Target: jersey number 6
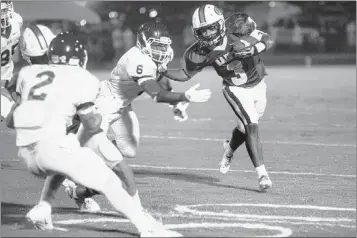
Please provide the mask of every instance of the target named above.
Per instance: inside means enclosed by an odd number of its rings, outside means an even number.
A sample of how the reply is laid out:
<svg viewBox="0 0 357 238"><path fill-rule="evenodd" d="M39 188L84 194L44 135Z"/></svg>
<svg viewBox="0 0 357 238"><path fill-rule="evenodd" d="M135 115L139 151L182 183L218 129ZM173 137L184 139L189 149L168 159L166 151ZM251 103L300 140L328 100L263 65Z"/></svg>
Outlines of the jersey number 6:
<svg viewBox="0 0 357 238"><path fill-rule="evenodd" d="M136 71L137 74L142 74L143 72L143 65L138 65Z"/></svg>
<svg viewBox="0 0 357 238"><path fill-rule="evenodd" d="M47 95L46 93L36 94L35 94L37 89L41 88L52 83L55 76L54 72L50 71L45 71L36 75L37 78L43 78L44 80L35 85L31 88L28 96L28 100L37 100L44 101Z"/></svg>

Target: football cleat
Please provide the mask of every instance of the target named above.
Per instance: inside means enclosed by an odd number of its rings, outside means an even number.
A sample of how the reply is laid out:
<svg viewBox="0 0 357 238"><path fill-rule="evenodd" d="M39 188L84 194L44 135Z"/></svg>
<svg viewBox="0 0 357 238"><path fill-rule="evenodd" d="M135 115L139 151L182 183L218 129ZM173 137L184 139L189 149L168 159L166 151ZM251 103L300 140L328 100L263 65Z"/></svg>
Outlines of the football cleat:
<svg viewBox="0 0 357 238"><path fill-rule="evenodd" d="M222 174L226 174L229 171L231 162L233 158L233 154L232 156L228 156L226 152L227 150L227 146L229 146L229 140L226 140L223 144L224 152L223 157L220 163L220 171Z"/></svg>
<svg viewBox="0 0 357 238"><path fill-rule="evenodd" d="M40 230L52 230L54 229L51 216L51 207L47 205L42 204L38 204L27 213L25 218L27 223L26 225L30 225L30 226Z"/></svg>
<svg viewBox="0 0 357 238"><path fill-rule="evenodd" d="M263 190L263 191L272 187L272 182L269 177L268 175L262 175L258 180L260 189Z"/></svg>
<svg viewBox="0 0 357 238"><path fill-rule="evenodd" d="M75 201L80 211L84 212L95 213L101 211L101 209L97 202L94 199L90 198L75 198L76 187L78 187L73 182L66 179L63 183L63 184L65 187L65 191L68 196Z"/></svg>

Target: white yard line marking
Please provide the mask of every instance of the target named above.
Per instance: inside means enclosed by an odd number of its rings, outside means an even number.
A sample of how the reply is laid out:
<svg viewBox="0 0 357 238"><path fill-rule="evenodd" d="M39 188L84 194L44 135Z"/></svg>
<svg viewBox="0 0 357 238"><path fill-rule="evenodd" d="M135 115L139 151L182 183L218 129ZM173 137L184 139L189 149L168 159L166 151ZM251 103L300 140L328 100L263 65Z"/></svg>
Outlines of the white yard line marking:
<svg viewBox="0 0 357 238"><path fill-rule="evenodd" d="M258 221L266 220L273 221L273 220L280 221L286 221L286 223L290 223L290 221L318 222L329 223L333 223L337 225L341 223L355 223L356 219L347 218L343 217L314 217L310 216L306 217L296 216L291 216L283 215L285 216L275 215L246 214L240 213L233 213L209 211L206 209L202 211L195 208L202 207L211 207L215 208L219 206L254 207L282 208L287 208L302 209L313 210L336 211L349 211L356 212L356 208L347 208L325 207L305 205L292 205L270 204L249 204L239 203L237 204L206 204L184 205L177 205L175 210L181 214L187 213L199 216L211 216L217 218L219 217L241 219L252 219Z"/></svg>
<svg viewBox="0 0 357 238"><path fill-rule="evenodd" d="M312 176L333 177L339 177L352 178L356 178L356 175L336 174L325 174L321 173L303 172L297 172L277 171L269 171L269 174L280 174L298 176ZM219 169L209 168L194 168L182 167L168 166L164 166L146 165L132 164L131 167L136 168L148 168L153 169L172 170L176 170L197 171L219 171ZM256 171L250 170L236 170L230 169L230 172L251 173L256 173Z"/></svg>
<svg viewBox="0 0 357 238"><path fill-rule="evenodd" d="M270 144L291 145L313 146L326 147L351 147L356 148L356 144L344 143L330 143L314 142L292 141L285 141L269 140L265 140L261 143ZM183 140L204 141L223 142L225 139L220 138L198 137L173 136L148 135L141 135L141 138L157 139L178 140ZM11 134L15 135L16 134L12 131L1 131L1 133L7 134Z"/></svg>
<svg viewBox="0 0 357 238"><path fill-rule="evenodd" d="M276 231L280 233L273 235L254 236L256 235L250 236L253 237L288 237L292 235L292 231L291 229L278 226L270 226L265 224L259 223L227 223L209 223L206 222L202 223L198 223L176 224L171 224L165 225L165 228L170 229L201 228L214 228L239 227L247 229L251 229L255 231L256 233L256 230L263 230Z"/></svg>
<svg viewBox="0 0 357 238"><path fill-rule="evenodd" d="M292 145L316 146L325 147L352 147L356 148L356 144L334 143L324 143L308 142L288 141L287 141L264 140L262 143L271 144ZM143 135L140 137L144 138L157 139L178 140L184 140L203 141L207 141L222 142L226 139L215 138L213 138L201 137L203 138L195 137L173 136L167 136L147 135Z"/></svg>

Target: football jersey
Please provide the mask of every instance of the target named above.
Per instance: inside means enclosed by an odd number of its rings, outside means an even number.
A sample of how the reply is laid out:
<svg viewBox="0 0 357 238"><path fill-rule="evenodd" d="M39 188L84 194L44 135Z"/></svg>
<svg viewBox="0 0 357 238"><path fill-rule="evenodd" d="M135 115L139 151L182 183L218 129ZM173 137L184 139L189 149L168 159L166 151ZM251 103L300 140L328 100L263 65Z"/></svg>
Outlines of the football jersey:
<svg viewBox="0 0 357 238"><path fill-rule="evenodd" d="M79 113L78 106L84 104L93 105L97 96L99 88L99 79L86 70L76 66L58 65L32 65L25 67L19 72L16 87L16 91L21 97L21 103L14 112L14 124L17 134L16 142L17 146L29 145L47 137L56 138L63 137L66 133L66 128L72 124L73 116Z"/></svg>
<svg viewBox="0 0 357 238"><path fill-rule="evenodd" d="M13 18L11 24L8 28L5 33L1 32L1 80L9 80L13 77L14 63L12 57L15 52L16 49L21 35L21 29L23 21L21 16L17 13L13 13Z"/></svg>
<svg viewBox="0 0 357 238"><path fill-rule="evenodd" d="M185 66L186 70L190 72L200 72L204 67L213 66L218 75L222 77L224 85L244 87L251 87L258 84L263 79L266 74L264 65L259 55L257 55L241 59L235 59L233 52L233 45L237 38L230 34L227 34L223 39L221 45L216 46L213 50L200 47L198 41L188 48L184 54ZM249 36L259 41L261 37L260 31L254 30Z"/></svg>
<svg viewBox="0 0 357 238"><path fill-rule="evenodd" d="M142 88L140 86L141 83L147 80L153 79L157 79L158 76L157 71L157 66L153 60L148 56L142 53L138 47L134 46L125 53L119 60L117 64L113 70L112 70L110 79L108 80L108 84L112 93L114 97L122 101L124 107L128 106L131 102L143 92Z"/></svg>

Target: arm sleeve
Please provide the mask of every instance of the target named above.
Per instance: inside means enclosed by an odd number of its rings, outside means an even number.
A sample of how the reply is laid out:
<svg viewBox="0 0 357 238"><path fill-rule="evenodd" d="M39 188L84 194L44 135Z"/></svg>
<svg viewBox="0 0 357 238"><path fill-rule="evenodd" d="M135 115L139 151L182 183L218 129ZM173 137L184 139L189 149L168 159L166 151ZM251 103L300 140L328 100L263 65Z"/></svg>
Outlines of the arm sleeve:
<svg viewBox="0 0 357 238"><path fill-rule="evenodd" d="M206 56L199 53L199 48L198 43L195 43L186 50L183 57L184 59L184 63L185 65L183 69L183 73L190 77L192 77L199 72L202 71L203 68L207 66L206 63L207 58Z"/></svg>
<svg viewBox="0 0 357 238"><path fill-rule="evenodd" d="M264 52L272 47L273 43L273 41L269 34L266 33L256 29L249 35L252 37L258 40L258 41L255 45L254 43L255 51L258 54Z"/></svg>
<svg viewBox="0 0 357 238"><path fill-rule="evenodd" d="M141 85L142 89L151 96L154 100L155 101L159 103L166 103L173 104L184 101L188 101L184 93L182 93L172 92L165 89L155 80L145 80Z"/></svg>
<svg viewBox="0 0 357 238"><path fill-rule="evenodd" d="M191 78L191 74L192 76L195 74L191 73L192 74L187 73L185 69L183 68L179 68L181 69L169 69L164 73L164 77L165 76L170 79L176 81L183 82L187 81ZM195 71L194 73L196 73Z"/></svg>

